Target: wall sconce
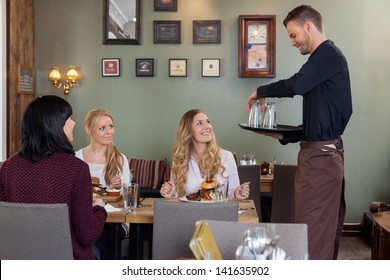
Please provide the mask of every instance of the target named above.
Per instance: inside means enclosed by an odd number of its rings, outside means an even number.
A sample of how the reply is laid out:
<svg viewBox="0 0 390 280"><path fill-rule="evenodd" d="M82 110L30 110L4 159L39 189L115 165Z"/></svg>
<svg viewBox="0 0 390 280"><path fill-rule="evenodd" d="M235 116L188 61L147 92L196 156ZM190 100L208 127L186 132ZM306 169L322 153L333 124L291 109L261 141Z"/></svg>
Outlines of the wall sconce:
<svg viewBox="0 0 390 280"><path fill-rule="evenodd" d="M66 75L66 79L65 82L61 82L61 75L58 67L52 67L52 70L49 75L49 79L52 83L55 88L60 89L62 86L64 89L64 95L68 95L70 91L70 89L74 87L78 79L79 75L74 66L70 66L68 71Z"/></svg>

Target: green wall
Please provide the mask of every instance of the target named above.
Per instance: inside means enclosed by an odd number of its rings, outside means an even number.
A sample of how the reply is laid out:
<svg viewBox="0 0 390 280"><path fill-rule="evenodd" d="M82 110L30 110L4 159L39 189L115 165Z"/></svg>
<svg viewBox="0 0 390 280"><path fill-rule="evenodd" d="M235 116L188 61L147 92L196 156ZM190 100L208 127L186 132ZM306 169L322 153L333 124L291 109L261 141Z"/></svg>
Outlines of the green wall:
<svg viewBox="0 0 390 280"><path fill-rule="evenodd" d="M74 147L79 149L88 143L83 126L83 119L91 108L106 108L113 114L116 121L115 143L123 153L130 157L154 159L171 158L170 151L179 120L183 113L191 108L199 108L206 112L212 121L220 145L241 157L244 153L255 152L257 160L268 161L274 159L295 164L299 145L294 143L282 147L277 141L240 129L237 124L246 121L248 116L244 107L246 98L257 86L292 76L309 57L300 55L298 50L292 47L282 23L287 13L302 2L297 0L192 0L179 0L178 12L153 12L153 0L142 0L142 45L102 45L102 0L35 0L36 94L57 94L67 99L73 107L76 124ZM388 49L390 41L390 18L387 13L390 9L390 0L331 0L325 1L309 0L305 2L320 10L324 18L326 35L342 49L349 62L353 94L354 113L343 137L345 143L347 216L345 222L358 223L372 200L390 201L390 139L388 83L390 64ZM276 79L238 78L238 16L242 14L275 14L277 22L276 55ZM192 45L192 20L220 19L222 23L222 44ZM66 96L51 87L47 78L52 66L59 66L64 73L70 64L77 66L82 74L81 82ZM153 44L153 20L182 20L182 43L178 45ZM295 125L301 122L301 98L297 97L293 99L276 99L278 123ZM168 58L188 58L188 78L168 78ZM201 58L220 58L222 71L220 78L201 78ZM135 77L135 58L155 58L155 78ZM101 58L121 58L121 76L107 78L101 76Z"/></svg>

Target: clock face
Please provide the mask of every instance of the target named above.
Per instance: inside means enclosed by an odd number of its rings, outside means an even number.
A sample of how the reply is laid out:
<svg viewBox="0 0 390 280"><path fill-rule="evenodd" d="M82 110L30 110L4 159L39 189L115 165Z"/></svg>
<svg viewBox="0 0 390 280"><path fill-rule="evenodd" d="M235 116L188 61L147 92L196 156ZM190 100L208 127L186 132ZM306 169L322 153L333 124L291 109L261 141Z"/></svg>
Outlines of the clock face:
<svg viewBox="0 0 390 280"><path fill-rule="evenodd" d="M267 43L267 25L265 24L248 24L248 43L251 44L263 44Z"/></svg>

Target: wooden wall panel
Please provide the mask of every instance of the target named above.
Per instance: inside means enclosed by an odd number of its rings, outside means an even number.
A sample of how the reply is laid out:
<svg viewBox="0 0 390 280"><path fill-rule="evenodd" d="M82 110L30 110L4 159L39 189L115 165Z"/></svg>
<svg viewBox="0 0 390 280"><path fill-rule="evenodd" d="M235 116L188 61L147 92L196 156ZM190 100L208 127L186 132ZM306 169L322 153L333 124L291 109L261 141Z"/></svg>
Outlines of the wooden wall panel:
<svg viewBox="0 0 390 280"><path fill-rule="evenodd" d="M20 131L22 118L25 108L33 99L35 95L18 94L18 65L29 66L34 67L34 0L7 0L7 16L8 20L7 33L7 67L8 71L7 84L7 157L19 151L21 146L21 141Z"/></svg>

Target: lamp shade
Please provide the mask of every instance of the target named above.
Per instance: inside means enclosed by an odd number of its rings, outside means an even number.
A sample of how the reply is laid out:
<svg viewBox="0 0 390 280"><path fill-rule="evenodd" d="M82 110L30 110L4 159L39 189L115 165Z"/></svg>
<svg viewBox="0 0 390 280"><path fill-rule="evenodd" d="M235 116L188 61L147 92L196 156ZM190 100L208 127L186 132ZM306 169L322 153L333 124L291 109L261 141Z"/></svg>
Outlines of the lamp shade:
<svg viewBox="0 0 390 280"><path fill-rule="evenodd" d="M59 68L57 67L53 67L52 70L49 75L49 79L52 81L57 81L61 79L61 75L59 71Z"/></svg>
<svg viewBox="0 0 390 280"><path fill-rule="evenodd" d="M76 81L78 78L78 73L75 68L74 66L70 66L68 71L67 73L67 77L69 80Z"/></svg>

